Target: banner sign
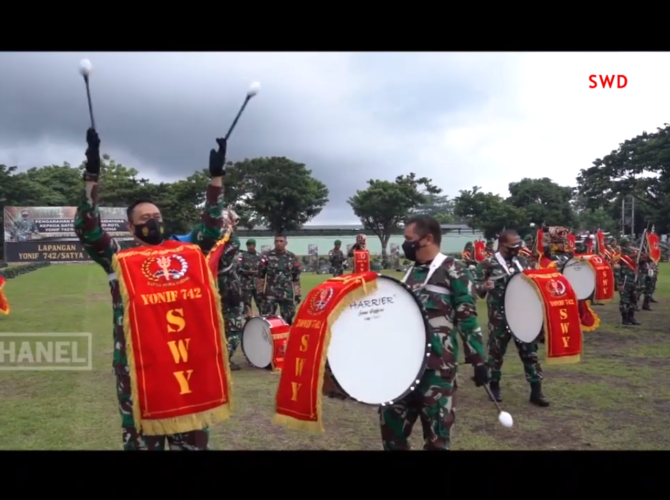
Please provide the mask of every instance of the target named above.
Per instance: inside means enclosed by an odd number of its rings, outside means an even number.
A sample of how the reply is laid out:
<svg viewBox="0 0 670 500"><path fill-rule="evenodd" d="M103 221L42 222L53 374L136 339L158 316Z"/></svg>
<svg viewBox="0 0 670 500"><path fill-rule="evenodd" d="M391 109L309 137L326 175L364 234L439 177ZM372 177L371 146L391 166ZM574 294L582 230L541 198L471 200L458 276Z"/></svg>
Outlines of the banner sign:
<svg viewBox="0 0 670 500"><path fill-rule="evenodd" d="M4 259L10 263L24 263L44 261L59 262L73 262L90 260L76 236L74 229L74 220L76 213L76 207L5 207L3 212L5 245L4 246ZM121 207L100 207L101 226L113 237L120 239L126 239L130 237L127 224L126 209Z"/></svg>

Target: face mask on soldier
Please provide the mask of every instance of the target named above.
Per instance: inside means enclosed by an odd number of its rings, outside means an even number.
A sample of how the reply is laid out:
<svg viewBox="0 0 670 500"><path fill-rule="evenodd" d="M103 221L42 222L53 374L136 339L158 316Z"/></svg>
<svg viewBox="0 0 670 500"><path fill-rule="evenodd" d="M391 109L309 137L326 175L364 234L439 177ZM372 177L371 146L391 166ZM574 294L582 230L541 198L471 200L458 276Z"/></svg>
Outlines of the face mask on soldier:
<svg viewBox="0 0 670 500"><path fill-rule="evenodd" d="M402 245L402 249L404 254L407 259L411 261L416 262L417 256L417 251L425 245L421 245L420 242L422 240L417 240L413 241L404 241Z"/></svg>
<svg viewBox="0 0 670 500"><path fill-rule="evenodd" d="M135 228L134 235L143 242L149 245L157 245L163 242L164 238L164 227L163 222L157 219L151 219L142 224L137 224L133 227Z"/></svg>

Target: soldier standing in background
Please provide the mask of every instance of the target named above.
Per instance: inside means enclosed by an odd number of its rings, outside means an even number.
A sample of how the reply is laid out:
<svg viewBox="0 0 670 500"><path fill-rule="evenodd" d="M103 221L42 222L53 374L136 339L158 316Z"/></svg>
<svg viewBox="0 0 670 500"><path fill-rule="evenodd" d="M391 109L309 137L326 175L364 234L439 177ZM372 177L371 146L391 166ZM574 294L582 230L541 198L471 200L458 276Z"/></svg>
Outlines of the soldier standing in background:
<svg viewBox="0 0 670 500"><path fill-rule="evenodd" d="M299 257L286 249L287 241L286 236L278 235L275 238L275 248L266 255L262 255L259 271L258 293L262 298L261 315L265 316L274 315L279 306L280 316L291 326L296 310L296 305L301 302L301 289L300 284L301 266Z"/></svg>
<svg viewBox="0 0 670 500"><path fill-rule="evenodd" d="M343 274L346 261L346 258L344 254L341 249L342 242L339 240L335 240L334 244L334 248L330 250L328 256L332 273L335 278Z"/></svg>
<svg viewBox="0 0 670 500"><path fill-rule="evenodd" d="M227 341L230 364L230 369L234 371L240 370L240 366L233 362L232 358L241 341L241 337L244 326L244 295L238 267L238 261L240 242L234 231L240 218L231 209L224 211L224 228L231 232L229 241L225 243L224 249L219 262L218 271L218 283L225 326L225 332Z"/></svg>
<svg viewBox="0 0 670 500"><path fill-rule="evenodd" d="M258 293L259 272L262 256L256 250L256 241L250 238L246 243L247 250L241 252L238 258L238 264L239 274L241 279L244 298L244 307L247 318L252 317L252 298L259 313L262 305Z"/></svg>
<svg viewBox="0 0 670 500"><path fill-rule="evenodd" d="M519 255L521 247L521 240L517 232L513 230L503 230L499 237L498 252L480 263L477 269L478 295L486 300L488 311L488 362L491 369L490 391L497 402L502 402L500 383L502 372L502 366L509 342L513 339L523 366L526 379L531 385L530 403L546 408L550 403L542 392L542 385L543 373L538 358L538 342L524 343L514 338L507 327L504 311L504 293L510 277L514 274L530 268L525 258ZM492 280L501 276L506 277Z"/></svg>
<svg viewBox="0 0 670 500"><path fill-rule="evenodd" d="M474 247L473 242L467 241L461 255L461 259L465 265L469 267L473 265L476 266L477 262L474 255Z"/></svg>
<svg viewBox="0 0 670 500"><path fill-rule="evenodd" d="M631 247L627 238L620 238L620 256L617 263L614 267L617 288L620 296L619 307L622 318L622 325L641 325L635 317L637 298L637 292L636 273L637 267L635 259L637 250Z"/></svg>
<svg viewBox="0 0 670 500"><path fill-rule="evenodd" d="M493 248L494 244L494 240L490 239L489 238L486 242L485 250L487 254L487 256L491 256L495 253Z"/></svg>
<svg viewBox="0 0 670 500"><path fill-rule="evenodd" d="M21 210L21 218L13 221L13 224L10 230L11 241L30 241L33 235L39 235L38 227L35 221L30 219L30 214L28 210Z"/></svg>

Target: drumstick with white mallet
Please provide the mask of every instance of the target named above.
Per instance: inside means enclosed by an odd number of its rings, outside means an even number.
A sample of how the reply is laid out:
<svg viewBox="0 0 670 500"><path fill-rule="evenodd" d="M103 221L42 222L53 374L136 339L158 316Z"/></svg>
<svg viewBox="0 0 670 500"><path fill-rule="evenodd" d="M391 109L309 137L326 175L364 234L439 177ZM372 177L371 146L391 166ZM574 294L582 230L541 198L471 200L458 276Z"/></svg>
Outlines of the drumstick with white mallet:
<svg viewBox="0 0 670 500"><path fill-rule="evenodd" d="M253 97L257 95L260 90L260 82L255 82L251 84L251 85L246 95L246 97L233 122L228 131L225 137L226 140L228 140L233 131L237 124L248 103Z"/></svg>
<svg viewBox="0 0 670 500"><path fill-rule="evenodd" d="M87 59L83 59L80 63L79 68L80 73L84 79L87 95L87 99L88 103L90 119L91 124L91 128L95 130L95 124L90 90L89 77L92 71L92 66L91 62Z"/></svg>
<svg viewBox="0 0 670 500"><path fill-rule="evenodd" d="M488 385L484 384L483 386L488 395L490 399L494 404L499 413L499 422L505 427L513 427L513 419L510 413L503 411L499 404L494 397ZM472 380L475 381L475 377L472 377Z"/></svg>

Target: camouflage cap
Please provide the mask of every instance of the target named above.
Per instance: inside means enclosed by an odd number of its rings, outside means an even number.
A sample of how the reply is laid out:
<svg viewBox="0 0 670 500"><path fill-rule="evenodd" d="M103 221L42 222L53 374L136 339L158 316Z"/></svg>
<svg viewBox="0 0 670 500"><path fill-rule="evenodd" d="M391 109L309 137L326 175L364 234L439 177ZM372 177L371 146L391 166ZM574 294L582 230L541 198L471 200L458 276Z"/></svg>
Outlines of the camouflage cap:
<svg viewBox="0 0 670 500"><path fill-rule="evenodd" d="M622 245L624 245L629 243L629 239L624 237L620 239L619 242Z"/></svg>
<svg viewBox="0 0 670 500"><path fill-rule="evenodd" d="M488 239L486 242L487 247L488 245L492 245L494 244L494 240L492 239Z"/></svg>
<svg viewBox="0 0 670 500"><path fill-rule="evenodd" d="M529 242L529 241L533 241L534 239L533 235L530 234L528 235L524 238L524 241Z"/></svg>
<svg viewBox="0 0 670 500"><path fill-rule="evenodd" d="M340 245L342 244L341 240L337 239L339 240L335 240L334 243L334 245Z"/></svg>
<svg viewBox="0 0 670 500"><path fill-rule="evenodd" d="M246 242L246 246L256 245L256 240L254 239L248 239Z"/></svg>

